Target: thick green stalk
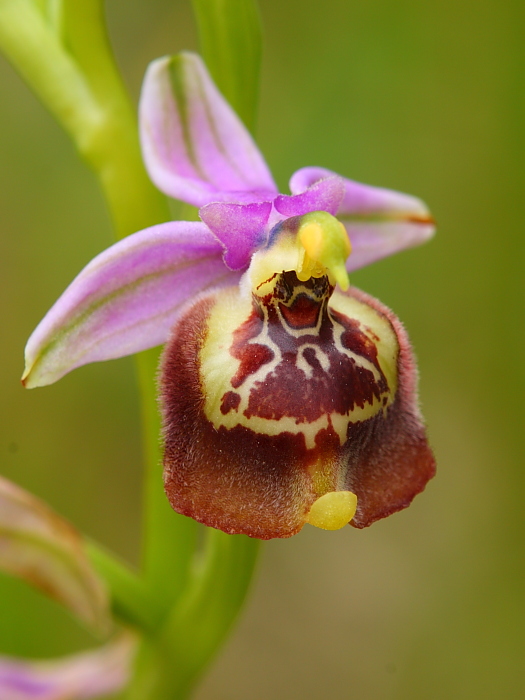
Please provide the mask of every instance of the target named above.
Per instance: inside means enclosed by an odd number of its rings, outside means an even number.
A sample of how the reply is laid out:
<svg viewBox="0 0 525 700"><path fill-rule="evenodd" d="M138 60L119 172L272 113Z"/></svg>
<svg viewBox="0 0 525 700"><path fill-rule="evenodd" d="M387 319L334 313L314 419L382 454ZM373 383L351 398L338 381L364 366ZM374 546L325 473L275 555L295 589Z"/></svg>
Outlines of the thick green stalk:
<svg viewBox="0 0 525 700"><path fill-rule="evenodd" d="M142 162L138 141L135 116L113 62L103 29L94 18L84 24L81 20L100 11L101 0L72 0L62 3L64 20L60 21L56 15L47 18L31 0L0 0L0 48L72 138L79 152L97 174L108 202L118 238L153 224L168 220L169 214L165 200L149 181ZM70 29L71 36L64 43L64 32ZM70 16L74 7L76 22Z"/></svg>
<svg viewBox="0 0 525 700"><path fill-rule="evenodd" d="M206 549L196 563L185 592L173 609L160 633L145 637L140 651L135 681L129 690L126 700L184 700L189 697L197 681L225 639L245 599L253 573L258 551L259 541L240 535L229 535L216 530L209 530Z"/></svg>
<svg viewBox="0 0 525 700"><path fill-rule="evenodd" d="M214 80L223 94L249 129L253 132L256 118L259 88L259 78L262 48L262 36L259 10L256 0L191 0L198 25L201 52Z"/></svg>
<svg viewBox="0 0 525 700"><path fill-rule="evenodd" d="M225 639L244 602L254 571L260 542L242 535L228 535L218 530L209 530L205 550L201 561L197 563L185 595L180 598L166 624L162 638L172 650L179 663L173 670L172 682L182 697L186 697Z"/></svg>
<svg viewBox="0 0 525 700"><path fill-rule="evenodd" d="M96 542L87 541L86 546L91 562L101 577L108 583L112 606L112 612L118 620L134 627L138 630L153 630L157 628L162 617L163 612L159 606L157 598L151 595L144 582L127 564L119 560Z"/></svg>

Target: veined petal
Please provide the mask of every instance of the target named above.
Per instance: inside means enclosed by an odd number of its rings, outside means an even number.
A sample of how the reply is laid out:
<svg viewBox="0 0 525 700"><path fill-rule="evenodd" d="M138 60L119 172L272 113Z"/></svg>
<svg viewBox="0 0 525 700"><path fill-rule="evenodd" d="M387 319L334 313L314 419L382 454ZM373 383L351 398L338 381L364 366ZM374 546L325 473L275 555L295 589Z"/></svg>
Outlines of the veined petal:
<svg viewBox="0 0 525 700"><path fill-rule="evenodd" d="M290 179L290 189L293 194L304 192L323 179L336 176L340 178L345 184L345 191L339 208L336 214L340 216L363 216L379 214L404 214L408 217L426 219L430 218L428 209L422 201L416 197L384 188L366 185L343 177L327 169L318 167L305 167L295 172Z"/></svg>
<svg viewBox="0 0 525 700"><path fill-rule="evenodd" d="M266 227L272 208L272 202L264 202L247 204L217 203L208 204L199 210L199 215L212 232L225 248L224 262L232 270L239 270L247 266L254 252L265 243L267 236Z"/></svg>
<svg viewBox="0 0 525 700"><path fill-rule="evenodd" d="M298 194L294 194L290 196L284 195L280 195L275 199L274 204L275 208L283 215L287 217L299 216L316 211L324 211L336 216L345 195L346 188L344 179L334 174L330 175L321 179L316 181L305 190Z"/></svg>
<svg viewBox="0 0 525 700"><path fill-rule="evenodd" d="M149 66L144 80L139 110L142 147L146 166L153 181L166 194L197 206L214 201L255 201L272 198L278 192L263 158L248 131L215 86L202 60L198 55L184 52L176 56L158 59Z"/></svg>
<svg viewBox="0 0 525 700"><path fill-rule="evenodd" d="M204 224L199 222L171 222L153 227L129 236L94 258L76 278L47 314L32 334L26 346L26 369L22 380L28 388L52 383L73 369L87 363L121 357L164 343L183 303L206 288L235 283L238 277L224 266L221 246Z"/></svg>
<svg viewBox="0 0 525 700"><path fill-rule="evenodd" d="M110 621L107 592L102 582L89 563L80 535L71 525L55 513L43 502L7 480L0 478L0 569L23 579L40 589L66 606L83 621L99 630L107 631ZM5 695L0 692L0 697L5 700ZM3 687L0 679L0 689Z"/></svg>
<svg viewBox="0 0 525 700"><path fill-rule="evenodd" d="M116 639L98 650L76 654L48 661L28 661L7 657L0 657L0 697L4 700L85 700L102 696L106 697L121 690L129 680L131 662L135 651L136 641L131 634L122 634Z"/></svg>
<svg viewBox="0 0 525 700"><path fill-rule="evenodd" d="M348 258L347 270L352 271L409 247L421 244L430 238L434 232L434 223L425 204L418 198L391 190L366 185L344 178L345 192L336 214L345 226L348 232L352 246L352 255ZM335 174L325 168L307 167L295 172L290 181L290 188L293 193L303 192L322 179Z"/></svg>

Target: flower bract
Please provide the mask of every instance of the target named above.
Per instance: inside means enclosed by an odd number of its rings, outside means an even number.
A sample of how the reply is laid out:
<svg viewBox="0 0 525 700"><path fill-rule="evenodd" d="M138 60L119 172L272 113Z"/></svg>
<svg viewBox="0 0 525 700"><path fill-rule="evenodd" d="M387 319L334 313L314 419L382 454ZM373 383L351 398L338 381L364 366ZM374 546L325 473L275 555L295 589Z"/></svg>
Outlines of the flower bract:
<svg viewBox="0 0 525 700"><path fill-rule="evenodd" d="M198 55L185 53L155 61L148 69L142 90L140 120L144 159L152 180L165 194L199 207L200 222L168 222L134 234L97 256L71 284L36 329L27 344L24 382L28 387L49 384L81 364L123 356L166 342L159 382L164 423L166 492L174 510L229 533L241 533L264 539L294 535L307 522L325 529L336 529L350 522L360 528L407 506L434 474L434 462L417 404L417 371L407 334L394 314L378 301L349 285L347 273L430 238L434 227L426 206L416 197L353 182L321 167L305 167L292 175L289 195L279 193L265 162L249 133L219 92Z"/></svg>
<svg viewBox="0 0 525 700"><path fill-rule="evenodd" d="M0 476L0 570L19 577L61 603L84 622L99 632L107 632L111 627L108 591L90 564L81 535L77 530L36 497L4 478Z"/></svg>
<svg viewBox="0 0 525 700"><path fill-rule="evenodd" d="M123 633L102 647L94 651L83 652L48 661L30 661L0 656L0 697L4 700L86 700L90 698L107 697L123 689L129 680L131 673L131 664L135 654L136 640L130 633Z"/></svg>
<svg viewBox="0 0 525 700"><path fill-rule="evenodd" d="M110 612L109 596L104 583L90 563L83 538L77 530L39 499L4 478L0 478L0 571L19 577L64 605L83 622L99 634L106 636L115 630ZM112 633L112 639L98 649L51 660L28 661L0 655L0 699L5 700L76 700L106 696L123 688L128 681L137 641L130 632Z"/></svg>

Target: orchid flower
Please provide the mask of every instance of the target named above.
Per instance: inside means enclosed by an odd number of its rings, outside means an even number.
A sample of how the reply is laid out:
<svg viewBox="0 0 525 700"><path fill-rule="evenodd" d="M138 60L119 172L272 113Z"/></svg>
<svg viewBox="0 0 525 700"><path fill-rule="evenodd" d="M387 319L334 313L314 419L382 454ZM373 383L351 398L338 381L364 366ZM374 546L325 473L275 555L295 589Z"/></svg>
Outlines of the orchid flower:
<svg viewBox="0 0 525 700"><path fill-rule="evenodd" d="M397 317L378 301L349 285L347 273L430 238L434 227L426 206L418 198L381 188L362 185L319 167L302 168L290 178L290 195L279 194L266 163L247 130L219 92L198 55L185 53L153 62L147 71L141 96L140 123L144 159L152 181L167 195L199 207L200 222L173 221L139 231L109 248L87 265L39 324L27 343L24 382L28 388L51 383L82 364L120 357L166 343L159 379L165 446L165 489L173 509L210 526L263 539L292 536L307 522L325 529L337 529L348 523L360 528L407 506L434 474L434 459L427 442L416 396L417 372L408 337Z"/></svg>

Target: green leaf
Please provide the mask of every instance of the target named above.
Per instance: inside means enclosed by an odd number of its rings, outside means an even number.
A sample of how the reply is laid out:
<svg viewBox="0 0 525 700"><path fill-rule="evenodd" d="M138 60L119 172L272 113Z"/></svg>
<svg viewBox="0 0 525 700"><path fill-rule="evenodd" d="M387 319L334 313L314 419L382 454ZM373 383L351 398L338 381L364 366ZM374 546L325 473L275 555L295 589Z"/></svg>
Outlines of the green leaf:
<svg viewBox="0 0 525 700"><path fill-rule="evenodd" d="M201 52L213 78L222 93L252 133L255 125L258 100L259 80L262 46L262 35L259 11L255 0L192 0L199 31Z"/></svg>

